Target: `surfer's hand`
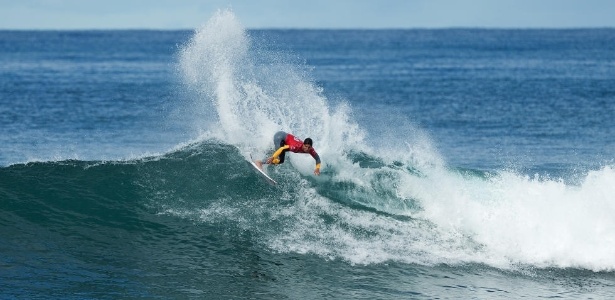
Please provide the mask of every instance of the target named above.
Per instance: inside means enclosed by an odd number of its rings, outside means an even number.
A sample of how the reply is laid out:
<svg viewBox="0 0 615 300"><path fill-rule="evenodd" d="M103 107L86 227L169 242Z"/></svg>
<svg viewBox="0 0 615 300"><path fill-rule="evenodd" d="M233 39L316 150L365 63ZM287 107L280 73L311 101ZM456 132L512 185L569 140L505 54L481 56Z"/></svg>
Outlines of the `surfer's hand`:
<svg viewBox="0 0 615 300"><path fill-rule="evenodd" d="M314 174L318 176L320 175L320 170L321 169L317 168L314 170Z"/></svg>
<svg viewBox="0 0 615 300"><path fill-rule="evenodd" d="M271 164L273 160L273 157L271 157L267 159L266 164Z"/></svg>

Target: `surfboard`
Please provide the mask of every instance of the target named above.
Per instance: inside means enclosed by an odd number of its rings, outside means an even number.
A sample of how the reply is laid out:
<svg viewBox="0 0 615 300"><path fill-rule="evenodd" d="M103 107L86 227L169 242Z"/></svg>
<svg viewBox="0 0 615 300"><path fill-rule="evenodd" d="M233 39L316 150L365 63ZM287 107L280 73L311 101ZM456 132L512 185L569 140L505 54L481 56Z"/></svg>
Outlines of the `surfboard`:
<svg viewBox="0 0 615 300"><path fill-rule="evenodd" d="M277 182L274 180L268 175L260 168L254 163L251 153L250 155L250 159L249 164L254 168L252 169L256 170L258 174L262 177L269 183L272 185L277 185Z"/></svg>

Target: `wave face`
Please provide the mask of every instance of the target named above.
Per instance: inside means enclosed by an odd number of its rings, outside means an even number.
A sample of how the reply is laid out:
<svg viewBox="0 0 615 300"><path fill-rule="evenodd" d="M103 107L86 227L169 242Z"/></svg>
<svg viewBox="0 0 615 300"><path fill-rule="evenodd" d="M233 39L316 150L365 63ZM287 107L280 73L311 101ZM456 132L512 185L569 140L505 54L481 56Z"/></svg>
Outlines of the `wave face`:
<svg viewBox="0 0 615 300"><path fill-rule="evenodd" d="M154 244L161 251L172 251L183 232L195 238L203 234L214 236L212 243L223 236L236 237L248 233L261 250L279 253L312 254L325 258L365 265L387 262L398 262L425 265L478 263L506 269L522 267L557 268L575 268L603 271L612 270L612 204L609 199L615 172L609 168L590 173L580 186L568 186L561 182L526 178L507 173L492 175L447 171L426 173L396 165L375 164L374 157L348 155L355 160L354 174L328 166L326 173L317 178L300 174L290 164L269 170L280 186L270 187L251 169L236 146L211 142L201 142L162 156L122 162L94 162L68 161L15 165L0 169L0 196L3 200L0 220L6 253L17 255L20 248L39 249L27 255L52 255L47 259L68 263L72 254L78 257L84 253L102 260L118 260L107 256L109 248L119 252L147 251ZM202 254L185 252L186 256Z"/></svg>

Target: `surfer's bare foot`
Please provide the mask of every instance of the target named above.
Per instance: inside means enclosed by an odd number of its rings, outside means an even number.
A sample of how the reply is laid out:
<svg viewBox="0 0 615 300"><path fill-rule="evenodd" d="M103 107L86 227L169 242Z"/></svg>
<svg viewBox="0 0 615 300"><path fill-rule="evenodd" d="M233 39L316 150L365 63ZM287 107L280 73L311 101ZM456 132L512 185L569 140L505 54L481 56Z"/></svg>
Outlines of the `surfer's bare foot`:
<svg viewBox="0 0 615 300"><path fill-rule="evenodd" d="M258 166L258 168L262 170L263 169L262 164L263 163L259 160L257 160L253 162Z"/></svg>

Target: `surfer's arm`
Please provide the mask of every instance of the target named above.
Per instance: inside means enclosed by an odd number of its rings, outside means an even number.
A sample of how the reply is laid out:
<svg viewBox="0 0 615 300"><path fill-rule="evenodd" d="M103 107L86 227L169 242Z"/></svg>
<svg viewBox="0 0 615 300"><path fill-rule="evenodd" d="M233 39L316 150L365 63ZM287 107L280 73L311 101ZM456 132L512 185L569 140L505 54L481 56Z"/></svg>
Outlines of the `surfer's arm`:
<svg viewBox="0 0 615 300"><path fill-rule="evenodd" d="M310 155L315 159L316 163L316 164L314 172L315 175L319 175L320 173L321 161L319 156L317 152L312 148L310 152Z"/></svg>
<svg viewBox="0 0 615 300"><path fill-rule="evenodd" d="M289 145L285 145L281 147L268 159L267 158L267 163L270 164L270 163L277 164L280 162L278 157L284 152L284 151L289 149Z"/></svg>

